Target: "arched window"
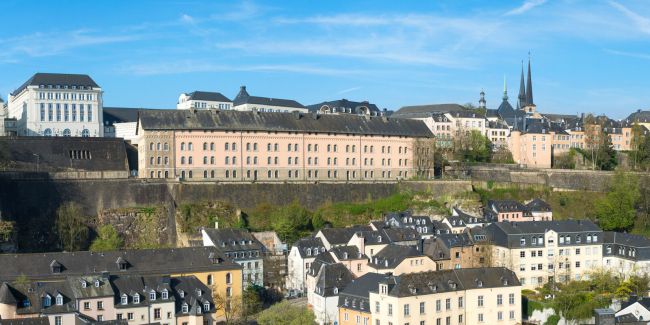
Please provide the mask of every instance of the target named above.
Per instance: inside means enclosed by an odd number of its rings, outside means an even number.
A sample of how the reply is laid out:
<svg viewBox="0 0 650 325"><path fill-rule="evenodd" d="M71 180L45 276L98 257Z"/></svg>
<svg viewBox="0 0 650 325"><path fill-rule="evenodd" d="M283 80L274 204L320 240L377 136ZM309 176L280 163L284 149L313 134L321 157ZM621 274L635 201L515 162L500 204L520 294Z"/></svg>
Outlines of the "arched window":
<svg viewBox="0 0 650 325"><path fill-rule="evenodd" d="M227 273L226 276L226 284L232 284L232 280L231 273Z"/></svg>
<svg viewBox="0 0 650 325"><path fill-rule="evenodd" d="M157 143L156 148L156 150L161 150L161 143Z"/></svg>
<svg viewBox="0 0 650 325"><path fill-rule="evenodd" d="M193 150L193 144L194 143L190 142L188 144L188 149L189 151Z"/></svg>
<svg viewBox="0 0 650 325"><path fill-rule="evenodd" d="M207 277L207 283L208 285L212 285L213 283L213 277L210 273Z"/></svg>
<svg viewBox="0 0 650 325"><path fill-rule="evenodd" d="M210 150L213 151L215 150L215 146L213 142L211 142L210 145Z"/></svg>
<svg viewBox="0 0 650 325"><path fill-rule="evenodd" d="M192 178L192 173L191 169L188 173L188 177L191 178Z"/></svg>
<svg viewBox="0 0 650 325"><path fill-rule="evenodd" d="M89 130L87 129L83 129L82 132L82 137L89 137L90 135Z"/></svg>
<svg viewBox="0 0 650 325"><path fill-rule="evenodd" d="M208 146L207 142L204 142L203 145L203 150L206 151L208 147Z"/></svg>
<svg viewBox="0 0 650 325"><path fill-rule="evenodd" d="M228 151L229 149L229 143L225 143L224 147L225 151Z"/></svg>
<svg viewBox="0 0 650 325"><path fill-rule="evenodd" d="M160 171L157 172L157 177L160 178L161 178L162 174L162 172Z"/></svg>
<svg viewBox="0 0 650 325"><path fill-rule="evenodd" d="M152 150L150 151L154 150L154 144L155 143L151 142L149 148L149 150Z"/></svg>
<svg viewBox="0 0 650 325"><path fill-rule="evenodd" d="M206 169L203 173L203 177L206 178L208 178L208 172Z"/></svg>
<svg viewBox="0 0 650 325"><path fill-rule="evenodd" d="M203 158L203 164L208 164L208 158L209 157L205 156Z"/></svg>
<svg viewBox="0 0 650 325"><path fill-rule="evenodd" d="M180 149L182 151L186 150L185 149L185 143L183 142L181 142Z"/></svg>
<svg viewBox="0 0 650 325"><path fill-rule="evenodd" d="M267 177L270 178L271 178L271 174L272 174L271 170L268 170L267 173Z"/></svg>
<svg viewBox="0 0 650 325"><path fill-rule="evenodd" d="M164 177L167 178L169 177L169 172L167 171L164 172Z"/></svg>
<svg viewBox="0 0 650 325"><path fill-rule="evenodd" d="M169 150L169 146L167 142L165 142L163 146L163 150L167 151Z"/></svg>
<svg viewBox="0 0 650 325"><path fill-rule="evenodd" d="M63 134L64 137L69 137L71 136L71 132L70 129L66 129L68 128L64 129Z"/></svg>
<svg viewBox="0 0 650 325"><path fill-rule="evenodd" d="M181 178L184 179L186 175L185 171L181 171Z"/></svg>
<svg viewBox="0 0 650 325"><path fill-rule="evenodd" d="M46 136L52 136L52 130L50 128L46 128L44 131L43 135Z"/></svg>
<svg viewBox="0 0 650 325"><path fill-rule="evenodd" d="M233 151L236 151L237 149L236 143L234 141L231 145Z"/></svg>
<svg viewBox="0 0 650 325"><path fill-rule="evenodd" d="M189 165L193 164L193 158L194 157L190 156L188 158L188 163Z"/></svg>
<svg viewBox="0 0 650 325"><path fill-rule="evenodd" d="M280 144L276 143L274 145L274 151L279 151L279 145Z"/></svg>
<svg viewBox="0 0 650 325"><path fill-rule="evenodd" d="M212 156L210 158L210 164L215 164L215 158L216 157Z"/></svg>
<svg viewBox="0 0 650 325"><path fill-rule="evenodd" d="M279 171L276 170L274 173L276 175L274 175L276 179L279 178Z"/></svg>
<svg viewBox="0 0 650 325"><path fill-rule="evenodd" d="M184 165L185 163L185 158L183 155L181 158L181 165Z"/></svg>
<svg viewBox="0 0 650 325"><path fill-rule="evenodd" d="M215 178L215 172L213 169L211 172L211 178Z"/></svg>

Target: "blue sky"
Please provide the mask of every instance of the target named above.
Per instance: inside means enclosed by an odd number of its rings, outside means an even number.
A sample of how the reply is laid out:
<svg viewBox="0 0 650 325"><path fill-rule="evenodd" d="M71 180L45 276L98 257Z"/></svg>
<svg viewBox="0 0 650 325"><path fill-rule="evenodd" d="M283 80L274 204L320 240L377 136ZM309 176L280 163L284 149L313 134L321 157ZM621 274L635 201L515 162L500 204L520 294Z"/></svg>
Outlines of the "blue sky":
<svg viewBox="0 0 650 325"><path fill-rule="evenodd" d="M180 93L195 90L219 91L232 99L243 84L252 95L295 99L306 105L334 99L368 100L391 110L406 105L433 103L477 103L480 90L485 89L489 108L496 108L501 100L504 74L507 78L512 104L516 102L521 61L532 55L535 100L540 111L571 114L579 112L606 113L615 118L623 118L636 109L650 109L650 0L621 0L417 1L59 1L29 2L5 0L0 2L0 90L3 98L35 72L88 73L103 87L105 106L173 108Z"/></svg>

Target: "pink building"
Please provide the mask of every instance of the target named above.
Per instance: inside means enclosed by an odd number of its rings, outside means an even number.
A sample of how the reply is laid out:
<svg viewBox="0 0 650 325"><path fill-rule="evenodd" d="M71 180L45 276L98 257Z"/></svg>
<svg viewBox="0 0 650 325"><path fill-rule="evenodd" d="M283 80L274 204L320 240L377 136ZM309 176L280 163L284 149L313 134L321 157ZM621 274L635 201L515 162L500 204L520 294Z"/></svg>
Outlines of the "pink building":
<svg viewBox="0 0 650 325"><path fill-rule="evenodd" d="M351 115L284 113L224 111L214 110L150 110L139 112L138 131L139 177L144 178L178 178L191 181L316 181L393 180L406 179L419 175L432 175L433 147L432 134L423 122L414 120Z"/></svg>

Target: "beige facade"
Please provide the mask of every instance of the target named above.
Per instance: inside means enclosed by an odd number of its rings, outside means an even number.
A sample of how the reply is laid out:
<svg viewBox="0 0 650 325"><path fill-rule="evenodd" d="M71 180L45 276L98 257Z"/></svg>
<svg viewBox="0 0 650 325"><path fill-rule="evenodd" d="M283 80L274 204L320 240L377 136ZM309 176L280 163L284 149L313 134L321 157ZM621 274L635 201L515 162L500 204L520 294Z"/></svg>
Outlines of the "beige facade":
<svg viewBox="0 0 650 325"><path fill-rule="evenodd" d="M512 154L514 161L518 164L533 168L551 168L551 161L552 141L553 135L549 133L523 133L519 131L512 131L508 141L508 147Z"/></svg>
<svg viewBox="0 0 650 325"><path fill-rule="evenodd" d="M409 257L405 258L398 264L390 267L386 267L382 265L378 265L368 264L367 268L368 272L381 273L386 274L390 273L394 275L400 275L406 273L423 272L436 270L436 265L434 261L428 256L418 256L414 257Z"/></svg>

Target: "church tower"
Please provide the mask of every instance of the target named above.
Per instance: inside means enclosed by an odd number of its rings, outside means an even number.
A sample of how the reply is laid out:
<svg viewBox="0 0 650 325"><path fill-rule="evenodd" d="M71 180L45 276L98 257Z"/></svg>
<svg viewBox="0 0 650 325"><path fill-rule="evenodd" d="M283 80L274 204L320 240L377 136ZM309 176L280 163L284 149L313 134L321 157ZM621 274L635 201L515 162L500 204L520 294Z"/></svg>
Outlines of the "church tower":
<svg viewBox="0 0 650 325"><path fill-rule="evenodd" d="M523 61L522 62L521 73L520 82L520 86L517 104L517 110L523 109L526 105L526 94L524 78L524 74Z"/></svg>
<svg viewBox="0 0 650 325"><path fill-rule="evenodd" d="M479 108L484 109L486 108L486 105L485 94L483 90L481 90L480 95L479 104Z"/></svg>
<svg viewBox="0 0 650 325"><path fill-rule="evenodd" d="M530 54L529 52L528 67L528 71L526 89L525 93L526 101L526 105L522 107L526 113L531 114L535 113L536 109L536 105L534 104L533 97L532 78L531 65ZM523 78L523 73L522 76Z"/></svg>

